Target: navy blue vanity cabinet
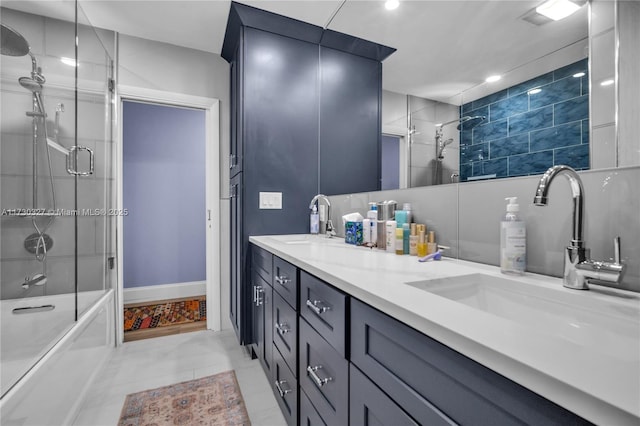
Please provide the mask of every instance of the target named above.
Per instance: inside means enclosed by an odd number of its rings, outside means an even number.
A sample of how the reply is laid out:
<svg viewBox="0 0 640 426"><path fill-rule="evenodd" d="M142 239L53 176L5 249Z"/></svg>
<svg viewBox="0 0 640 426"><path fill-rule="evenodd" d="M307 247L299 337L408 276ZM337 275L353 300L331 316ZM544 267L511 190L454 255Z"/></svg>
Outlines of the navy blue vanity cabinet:
<svg viewBox="0 0 640 426"><path fill-rule="evenodd" d="M252 344L252 298L248 265L248 237L252 235L307 233L309 229L307 205L320 188L327 194L376 190L379 183L379 168L370 157L379 156L381 116L380 98L381 76L381 61L393 53L393 49L232 1L221 56L230 63L231 131L229 166L232 183L245 200L241 204L232 199L231 286L231 319L241 344ZM259 192L282 192L282 209L259 209ZM338 73L331 78L332 70Z"/></svg>
<svg viewBox="0 0 640 426"><path fill-rule="evenodd" d="M581 425L590 423L585 420L423 334L359 301L351 299L351 362L419 424L446 424L450 422L462 425Z"/></svg>
<svg viewBox="0 0 640 426"><path fill-rule="evenodd" d="M382 65L380 61L321 46L320 53L320 193L327 194L338 194L380 190L381 168L381 108L382 86Z"/></svg>

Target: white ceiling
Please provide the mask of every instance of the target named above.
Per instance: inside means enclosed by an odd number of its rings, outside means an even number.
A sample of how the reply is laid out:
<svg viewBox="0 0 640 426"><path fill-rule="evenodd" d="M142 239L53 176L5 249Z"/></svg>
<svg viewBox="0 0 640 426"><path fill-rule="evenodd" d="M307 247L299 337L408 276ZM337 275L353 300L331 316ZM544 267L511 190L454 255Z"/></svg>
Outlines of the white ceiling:
<svg viewBox="0 0 640 426"><path fill-rule="evenodd" d="M539 4L542 0L470 0L462 1L404 0L396 11L387 11L381 0L316 0L244 0L240 2L263 9L393 47L398 50L383 62L383 89L449 102L452 96L479 84L490 74L503 73L587 37L587 6L565 20L537 27L519 18ZM230 0L81 0L82 8L92 25L126 34L219 54L222 47ZM62 19L73 18L73 1L62 2L47 0L34 0L2 1L3 6Z"/></svg>

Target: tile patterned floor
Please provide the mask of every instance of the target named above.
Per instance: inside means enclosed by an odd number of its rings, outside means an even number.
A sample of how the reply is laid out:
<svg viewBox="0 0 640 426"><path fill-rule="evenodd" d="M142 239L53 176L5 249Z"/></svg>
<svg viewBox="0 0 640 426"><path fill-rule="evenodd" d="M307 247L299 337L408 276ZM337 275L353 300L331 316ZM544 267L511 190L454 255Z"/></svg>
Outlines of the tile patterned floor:
<svg viewBox="0 0 640 426"><path fill-rule="evenodd" d="M92 386L80 409L74 425L83 426L116 425L126 396L128 394L210 375L231 369L235 371L252 425L277 426L286 425L285 420L280 411L267 379L258 361L250 359L238 344L233 331L214 332L210 331L198 331L190 333L174 335L126 343L115 349L114 354Z"/></svg>

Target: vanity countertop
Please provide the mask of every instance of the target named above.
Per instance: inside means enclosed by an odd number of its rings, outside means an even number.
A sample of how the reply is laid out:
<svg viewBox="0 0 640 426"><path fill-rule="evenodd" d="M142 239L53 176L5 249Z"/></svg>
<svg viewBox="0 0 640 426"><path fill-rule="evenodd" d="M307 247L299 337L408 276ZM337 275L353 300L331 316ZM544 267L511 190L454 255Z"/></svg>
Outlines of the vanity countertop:
<svg viewBox="0 0 640 426"><path fill-rule="evenodd" d="M521 277L507 277L523 283L553 290L562 301L567 297L580 303L578 309L589 309L591 302L605 303L621 316L610 319L615 325L625 318L621 339L616 333L606 333L608 317L604 315L596 331L585 334L573 333L571 328L591 327L580 318L555 326L552 320L524 323L510 320L405 283L475 274L504 278L497 267L443 257L441 261L418 262L416 256L399 256L379 250L345 244L343 239L304 235L279 235L275 236L251 236L250 241L381 311L596 424L611 425L638 425L640 421L640 294L595 286L589 291L580 291L563 288L561 279L528 273Z"/></svg>

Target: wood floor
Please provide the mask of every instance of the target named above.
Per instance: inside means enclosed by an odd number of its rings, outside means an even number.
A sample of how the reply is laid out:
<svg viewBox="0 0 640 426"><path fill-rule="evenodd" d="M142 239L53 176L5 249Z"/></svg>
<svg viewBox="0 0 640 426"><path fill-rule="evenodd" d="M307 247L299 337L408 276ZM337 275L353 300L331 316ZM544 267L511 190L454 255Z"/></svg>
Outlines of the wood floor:
<svg viewBox="0 0 640 426"><path fill-rule="evenodd" d="M124 342L128 342L164 336L186 333L203 330L206 330L206 321L200 321L196 322L172 325L131 331L125 331L124 336ZM206 300L206 296L196 296L191 297L153 301L138 303L125 304L125 308L151 305L190 300Z"/></svg>

